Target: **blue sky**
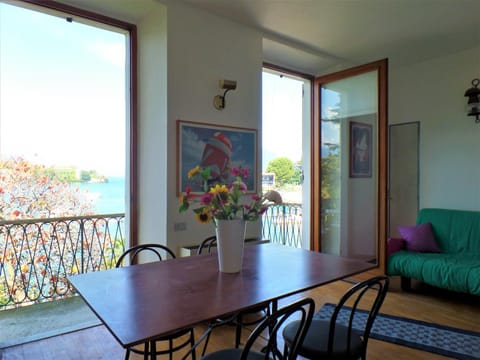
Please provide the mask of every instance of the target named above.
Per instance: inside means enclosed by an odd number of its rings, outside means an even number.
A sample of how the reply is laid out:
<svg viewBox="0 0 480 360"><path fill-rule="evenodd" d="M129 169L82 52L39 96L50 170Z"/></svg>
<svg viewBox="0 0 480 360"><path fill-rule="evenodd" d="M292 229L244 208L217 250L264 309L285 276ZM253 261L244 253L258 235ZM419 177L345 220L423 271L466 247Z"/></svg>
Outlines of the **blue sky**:
<svg viewBox="0 0 480 360"><path fill-rule="evenodd" d="M302 89L303 81L301 81L269 72L264 72L262 79L263 102L262 107L263 117L262 132L263 130L262 143L263 158L262 161L262 171L265 172L268 162L279 157L286 157L295 162L300 161L302 157Z"/></svg>
<svg viewBox="0 0 480 360"><path fill-rule="evenodd" d="M123 175L125 171L124 165L125 145L125 34L101 29L76 22L67 22L65 18L52 16L6 4L0 2L0 156L7 157L20 155L29 160L49 165L73 165L86 170L94 169L105 175ZM263 135L262 142L263 160L262 165L263 171L271 159L286 156L295 162L302 159L302 81L269 73L263 73Z"/></svg>
<svg viewBox="0 0 480 360"><path fill-rule="evenodd" d="M126 35L75 22L69 23L63 18L52 16L6 4L0 2L0 153L2 157L21 156L29 160L49 165L73 165L86 170L94 169L105 175L123 175L125 170L125 53Z"/></svg>

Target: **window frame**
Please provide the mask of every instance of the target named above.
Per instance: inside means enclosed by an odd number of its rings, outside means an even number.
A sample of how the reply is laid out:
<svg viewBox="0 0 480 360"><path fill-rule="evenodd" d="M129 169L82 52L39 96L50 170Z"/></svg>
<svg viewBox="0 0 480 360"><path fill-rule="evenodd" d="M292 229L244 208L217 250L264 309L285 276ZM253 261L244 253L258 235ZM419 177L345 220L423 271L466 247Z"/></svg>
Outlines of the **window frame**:
<svg viewBox="0 0 480 360"><path fill-rule="evenodd" d="M47 12L45 9L64 13L97 23L102 24L124 30L128 33L127 52L127 83L124 85L129 92L128 100L128 116L126 126L128 137L128 142L126 148L128 169L127 180L128 190L126 193L130 195L126 201L126 214L128 227L127 230L127 239L130 246L138 245L138 189L137 144L138 129L137 122L137 96L138 92L137 83L137 26L133 24L97 13L72 6L54 1L46 0L18 0L18 5L27 7L33 10Z"/></svg>

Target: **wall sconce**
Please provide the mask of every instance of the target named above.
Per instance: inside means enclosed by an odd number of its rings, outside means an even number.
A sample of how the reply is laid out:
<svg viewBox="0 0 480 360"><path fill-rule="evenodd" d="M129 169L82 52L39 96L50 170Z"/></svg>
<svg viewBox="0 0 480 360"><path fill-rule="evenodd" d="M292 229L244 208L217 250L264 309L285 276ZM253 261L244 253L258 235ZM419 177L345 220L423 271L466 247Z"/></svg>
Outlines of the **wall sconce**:
<svg viewBox="0 0 480 360"><path fill-rule="evenodd" d="M468 98L467 106L468 116L475 116L476 120L475 121L476 123L480 123L480 89L478 88L480 81L477 77L471 81L472 87L466 91L464 96Z"/></svg>
<svg viewBox="0 0 480 360"><path fill-rule="evenodd" d="M220 95L215 96L213 101L214 105L214 107L218 110L223 110L225 106L225 96L227 92L231 90L235 90L237 85L237 82L233 80L224 80L224 79L219 81L219 85L220 89L225 89L225 91L223 95L224 96Z"/></svg>

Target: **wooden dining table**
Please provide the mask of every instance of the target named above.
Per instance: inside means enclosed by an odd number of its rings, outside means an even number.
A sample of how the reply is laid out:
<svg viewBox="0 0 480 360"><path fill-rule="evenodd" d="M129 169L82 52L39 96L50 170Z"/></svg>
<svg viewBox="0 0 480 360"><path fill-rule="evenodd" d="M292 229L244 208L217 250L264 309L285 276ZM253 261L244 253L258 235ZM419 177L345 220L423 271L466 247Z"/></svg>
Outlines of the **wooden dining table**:
<svg viewBox="0 0 480 360"><path fill-rule="evenodd" d="M218 272L217 254L198 255L70 276L68 279L75 289L122 346L126 348L164 335L243 310L268 301L273 301L365 271L374 267L371 263L299 249L270 244L244 247L243 270L234 274Z"/></svg>

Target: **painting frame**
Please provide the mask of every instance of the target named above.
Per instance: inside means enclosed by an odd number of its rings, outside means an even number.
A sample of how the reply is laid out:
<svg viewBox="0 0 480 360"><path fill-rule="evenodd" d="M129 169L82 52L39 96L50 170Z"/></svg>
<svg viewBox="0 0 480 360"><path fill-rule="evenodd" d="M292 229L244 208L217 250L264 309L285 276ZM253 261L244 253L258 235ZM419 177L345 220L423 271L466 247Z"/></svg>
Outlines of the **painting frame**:
<svg viewBox="0 0 480 360"><path fill-rule="evenodd" d="M252 194L258 192L258 133L257 129L190 121L178 119L176 122L176 133L177 147L176 155L177 165L177 177L176 182L177 196L184 192L188 185L191 189L191 192L195 194L203 193L201 185L193 179L188 179L188 172L198 165L205 166L205 156L207 145L209 146L209 153L212 154L212 145L220 144L221 147L214 149L223 165L228 157L228 165L220 166L224 170L222 173L224 177L222 183L228 183L234 180L229 173L228 169L232 166L246 168L248 169L248 177L243 180L247 187L247 193ZM215 164L214 168L219 168ZM230 148L231 152L227 153Z"/></svg>
<svg viewBox="0 0 480 360"><path fill-rule="evenodd" d="M368 178L372 177L372 124L353 121L350 121L349 142L350 149L349 164L349 174L350 178Z"/></svg>

